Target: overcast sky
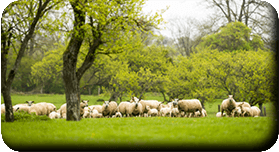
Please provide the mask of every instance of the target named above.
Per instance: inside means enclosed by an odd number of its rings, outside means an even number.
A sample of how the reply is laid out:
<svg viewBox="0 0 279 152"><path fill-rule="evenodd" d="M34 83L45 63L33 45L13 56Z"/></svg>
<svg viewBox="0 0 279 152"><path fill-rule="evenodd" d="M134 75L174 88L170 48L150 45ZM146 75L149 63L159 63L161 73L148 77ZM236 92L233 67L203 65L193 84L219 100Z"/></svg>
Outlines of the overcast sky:
<svg viewBox="0 0 279 152"><path fill-rule="evenodd" d="M165 9L168 5L169 9L164 13L163 12L163 17L166 22L168 22L172 19L179 18L194 18L200 20L201 20L207 17L207 15L211 14L212 13L211 11L206 9L205 7L206 6L201 3L204 0L148 0L142 10L146 13L152 12L153 13L162 9ZM161 30L161 34L165 35L170 37L171 35L170 31L166 30ZM161 29L165 29L162 27L168 26L168 24L166 24L159 27L161 27Z"/></svg>

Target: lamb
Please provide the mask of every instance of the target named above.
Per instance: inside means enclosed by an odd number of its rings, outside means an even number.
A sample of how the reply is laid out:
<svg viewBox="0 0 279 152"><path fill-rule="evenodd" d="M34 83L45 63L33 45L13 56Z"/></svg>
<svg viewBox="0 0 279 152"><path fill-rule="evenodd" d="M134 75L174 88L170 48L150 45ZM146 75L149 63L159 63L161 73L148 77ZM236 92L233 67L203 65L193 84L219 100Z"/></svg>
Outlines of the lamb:
<svg viewBox="0 0 279 152"><path fill-rule="evenodd" d="M95 108L97 107L93 107L91 114L91 118L102 118L103 117L102 113L99 113L97 109Z"/></svg>
<svg viewBox="0 0 279 152"><path fill-rule="evenodd" d="M173 108L171 112L171 117L179 117L179 112L178 108Z"/></svg>
<svg viewBox="0 0 279 152"><path fill-rule="evenodd" d="M233 95L229 95L228 97L230 98L223 100L222 104L221 105L221 116L222 116L224 111L226 111L226 113L230 118L230 116L234 117L234 114L237 106L235 100L233 99Z"/></svg>
<svg viewBox="0 0 279 152"><path fill-rule="evenodd" d="M241 109L239 106L235 108L237 109L234 111L234 116L238 116L237 117L241 116L241 112L242 114Z"/></svg>
<svg viewBox="0 0 279 152"><path fill-rule="evenodd" d="M255 117L259 117L261 112L261 111L258 107L254 106L252 106L251 109L251 114L252 112L251 116Z"/></svg>
<svg viewBox="0 0 279 152"><path fill-rule="evenodd" d="M124 116L125 114L126 117L129 116L129 107L131 103L129 102L121 102L117 108L117 110L115 111L119 112Z"/></svg>
<svg viewBox="0 0 279 152"><path fill-rule="evenodd" d="M50 119L57 119L61 118L60 113L54 111L50 113L49 116Z"/></svg>
<svg viewBox="0 0 279 152"><path fill-rule="evenodd" d="M160 111L160 115L163 116L167 116L171 117L172 111L172 105L170 108L169 106L165 108L161 108Z"/></svg>
<svg viewBox="0 0 279 152"><path fill-rule="evenodd" d="M145 107L148 109L148 113L147 113L149 117L152 117L155 116L153 117L158 116L158 110L156 109L150 109L150 107L148 106Z"/></svg>
<svg viewBox="0 0 279 152"><path fill-rule="evenodd" d="M110 117L116 113L117 105L118 104L114 101L104 101L104 103L102 107L102 115L105 117Z"/></svg>
<svg viewBox="0 0 279 152"><path fill-rule="evenodd" d="M28 113L29 113L30 109L30 107L28 106L18 106L15 111L24 111Z"/></svg>
<svg viewBox="0 0 279 152"><path fill-rule="evenodd" d="M91 118L91 115L92 111L89 107L85 107L84 110L83 118Z"/></svg>
<svg viewBox="0 0 279 152"><path fill-rule="evenodd" d="M5 104L1 104L1 114L5 113Z"/></svg>
<svg viewBox="0 0 279 152"><path fill-rule="evenodd" d="M66 119L67 106L66 102L65 104L61 105L60 109L57 111L60 111L61 118ZM80 105L80 117L82 117L84 113L84 109L86 105L84 104L86 103L81 102Z"/></svg>
<svg viewBox="0 0 279 152"><path fill-rule="evenodd" d="M201 113L202 113L202 107L201 103L198 99L182 100L177 100L177 99L175 100L179 102L177 102L178 104L178 109L180 114L183 110L184 111L186 115L186 112L190 113L189 114L188 113L188 117L192 117L191 116L190 114L191 112L193 116L197 110L198 111Z"/></svg>
<svg viewBox="0 0 279 152"><path fill-rule="evenodd" d="M113 116L116 117L122 117L122 114L119 112L115 112L117 113Z"/></svg>
<svg viewBox="0 0 279 152"><path fill-rule="evenodd" d="M55 105L51 104L53 103L39 102L41 103L33 104L32 105L30 108L29 113L32 114L30 113L35 113L37 115L46 115L48 116L52 111L56 111L56 109Z"/></svg>
<svg viewBox="0 0 279 152"><path fill-rule="evenodd" d="M252 116L252 112L250 107L246 107L242 106L244 105L244 101L243 103L239 105L242 113L242 115L241 113L242 117L247 116ZM246 114L246 115L245 116L245 114Z"/></svg>
<svg viewBox="0 0 279 152"><path fill-rule="evenodd" d="M134 116L140 116L138 117L143 116L143 110L144 112L142 104L138 102L140 101L136 100L135 101L135 102L129 104L129 106L128 113L129 117Z"/></svg>
<svg viewBox="0 0 279 152"><path fill-rule="evenodd" d="M199 111L195 112L194 118L195 117L206 117L207 115L207 113L205 109L202 109L202 115Z"/></svg>
<svg viewBox="0 0 279 152"><path fill-rule="evenodd" d="M221 114L221 112L218 112L216 115L216 117L222 117ZM226 113L223 113L223 116L226 116Z"/></svg>

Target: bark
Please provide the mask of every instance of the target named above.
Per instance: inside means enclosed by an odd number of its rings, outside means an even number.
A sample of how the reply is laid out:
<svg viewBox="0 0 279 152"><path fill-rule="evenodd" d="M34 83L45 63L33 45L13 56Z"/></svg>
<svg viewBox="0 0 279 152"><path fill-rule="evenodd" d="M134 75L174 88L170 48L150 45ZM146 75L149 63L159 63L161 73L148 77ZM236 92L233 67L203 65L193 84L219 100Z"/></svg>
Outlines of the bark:
<svg viewBox="0 0 279 152"><path fill-rule="evenodd" d="M82 9L82 8L77 7L79 2L77 1L71 1L71 4L74 11L74 15L75 21L74 27L70 42L69 43L66 50L63 55L63 79L65 87L65 91L67 107L67 121L79 121L80 119L80 100L79 83L79 79L77 78L76 67L78 55L80 49L84 38L84 31L82 27L85 23L85 13Z"/></svg>
<svg viewBox="0 0 279 152"><path fill-rule="evenodd" d="M258 102L259 108L261 111L260 116L264 116L263 113L262 104L264 103L259 103Z"/></svg>

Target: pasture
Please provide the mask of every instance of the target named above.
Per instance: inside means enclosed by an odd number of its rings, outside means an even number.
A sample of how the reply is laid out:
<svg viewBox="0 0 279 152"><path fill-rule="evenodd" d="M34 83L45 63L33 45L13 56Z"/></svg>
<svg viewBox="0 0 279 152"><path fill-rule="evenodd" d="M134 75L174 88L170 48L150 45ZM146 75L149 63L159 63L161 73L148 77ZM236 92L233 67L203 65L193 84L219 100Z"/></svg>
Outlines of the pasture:
<svg viewBox="0 0 279 152"><path fill-rule="evenodd" d="M1 132L4 142L11 148L15 150L94 150L116 150L120 149L131 150L221 150L265 150L271 147L276 142L277 136L277 123L276 112L271 103L264 104L267 110L267 116L255 118L251 117L220 118L216 118L215 115L218 110L218 105L223 99L219 99L214 103L206 103L205 106L209 117L201 118L180 118L158 117L145 118L141 117L123 118L110 118L88 119L83 119L79 122L69 122L64 119L58 119L42 121L16 121L12 123L1 122ZM58 109L65 101L65 95L12 95L13 105L29 100L33 100L36 102L52 102ZM85 96L81 96L81 99L85 99L90 100L89 105L96 104L103 104L95 101L100 98L107 100L109 97ZM146 98L162 101L161 95L148 94ZM1 103L4 103L2 98Z"/></svg>

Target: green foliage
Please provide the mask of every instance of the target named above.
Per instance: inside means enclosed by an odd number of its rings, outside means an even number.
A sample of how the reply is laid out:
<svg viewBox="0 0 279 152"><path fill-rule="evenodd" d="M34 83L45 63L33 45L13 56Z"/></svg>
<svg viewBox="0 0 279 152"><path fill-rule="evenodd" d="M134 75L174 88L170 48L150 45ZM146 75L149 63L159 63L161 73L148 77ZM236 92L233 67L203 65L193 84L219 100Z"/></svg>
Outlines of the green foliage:
<svg viewBox="0 0 279 152"><path fill-rule="evenodd" d="M263 49L264 47L264 43L262 39L257 35L255 34L251 35L251 29L247 27L244 23L240 22L232 22L221 28L219 32L211 35L209 35L203 38L203 41L199 44L198 48L202 48L217 49L220 51L229 51L229 52L237 50L254 50Z"/></svg>
<svg viewBox="0 0 279 152"><path fill-rule="evenodd" d="M33 121L46 121L51 120L48 116L44 115L45 116L38 116L34 113L30 114L28 112L22 111L18 111L20 112L14 112L14 121L22 122ZM5 122L5 115L3 114L1 114L1 122Z"/></svg>

